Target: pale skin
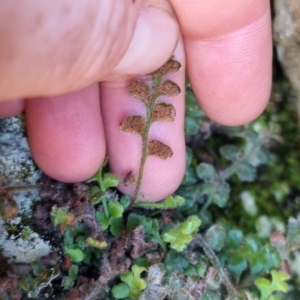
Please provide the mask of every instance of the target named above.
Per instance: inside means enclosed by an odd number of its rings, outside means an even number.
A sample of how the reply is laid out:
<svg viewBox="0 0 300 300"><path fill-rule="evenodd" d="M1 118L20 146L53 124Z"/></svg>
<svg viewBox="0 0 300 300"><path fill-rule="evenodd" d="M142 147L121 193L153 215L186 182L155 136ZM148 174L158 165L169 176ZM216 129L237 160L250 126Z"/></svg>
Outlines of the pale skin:
<svg viewBox="0 0 300 300"><path fill-rule="evenodd" d="M25 109L29 140L34 158L42 170L55 179L66 182L76 182L85 180L95 173L107 154L114 173L121 177L132 168L138 168L140 143L135 136L121 133L118 126L126 114L139 113L142 108L128 96L127 84L138 76L154 71L163 64L173 55L184 65L171 79L180 85L184 85L185 63L190 80L201 107L211 119L225 125L240 125L252 121L264 110L270 95L272 51L270 10L269 0L171 0L167 1L143 0L91 0L83 3L70 0L39 1L35 0L12 0L0 2L0 116L14 116ZM181 182L185 167L185 152L183 127L184 105L184 92L173 101L176 111L176 121L171 124L155 124L151 134L171 146L175 155L166 161L152 158L147 161L141 192L143 200L157 201L174 192ZM121 183L120 190L125 193L131 193L131 189Z"/></svg>

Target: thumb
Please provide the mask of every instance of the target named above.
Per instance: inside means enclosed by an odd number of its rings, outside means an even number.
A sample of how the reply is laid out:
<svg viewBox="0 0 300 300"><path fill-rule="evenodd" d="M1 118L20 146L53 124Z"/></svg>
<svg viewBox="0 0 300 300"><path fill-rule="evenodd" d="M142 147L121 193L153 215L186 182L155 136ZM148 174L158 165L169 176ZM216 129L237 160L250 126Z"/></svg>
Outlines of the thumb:
<svg viewBox="0 0 300 300"><path fill-rule="evenodd" d="M42 1L22 0L0 1L0 100L16 98L57 95L82 88L108 77L112 70L114 74L125 74L127 69L131 69L136 62L127 52L137 52L146 54L145 50L149 51L149 45L162 40L162 36L153 25L153 17L145 13L145 0L139 0L94 0L74 2L73 0L62 0ZM160 16L158 24L167 30L177 31L177 24L172 18ZM145 65L148 60L144 60L144 66L135 71L152 71L150 66ZM174 49L177 37L169 45ZM143 43L138 47L138 42L141 35ZM154 59L160 52L154 51ZM173 50L167 50L169 56ZM162 59L167 60L168 56Z"/></svg>

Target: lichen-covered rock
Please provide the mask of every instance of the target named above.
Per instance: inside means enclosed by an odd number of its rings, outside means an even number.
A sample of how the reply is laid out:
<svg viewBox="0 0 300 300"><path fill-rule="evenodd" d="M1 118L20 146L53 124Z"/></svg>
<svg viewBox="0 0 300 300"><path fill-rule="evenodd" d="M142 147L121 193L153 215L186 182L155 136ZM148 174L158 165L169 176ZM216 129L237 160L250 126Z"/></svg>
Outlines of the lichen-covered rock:
<svg viewBox="0 0 300 300"><path fill-rule="evenodd" d="M300 0L274 0L275 19L274 22L274 40L275 40L278 58L281 64L295 91L297 98L297 104L298 114L300 118Z"/></svg>
<svg viewBox="0 0 300 300"><path fill-rule="evenodd" d="M9 118L0 118L0 170L1 180L0 184L3 186L22 186L35 185L37 181L41 177L42 173L36 166L32 158L26 137L23 116ZM39 192L37 189L14 192L12 196L17 203L19 210L18 216L9 220L3 220L0 216L0 249L3 255L7 257L10 261L21 262L31 262L42 256L48 255L51 249L50 245L41 238L28 226L22 224L22 216L30 217L32 213L31 207L33 202L40 199ZM12 228L19 229L13 235L7 232ZM3 195L0 194L0 199L3 205Z"/></svg>

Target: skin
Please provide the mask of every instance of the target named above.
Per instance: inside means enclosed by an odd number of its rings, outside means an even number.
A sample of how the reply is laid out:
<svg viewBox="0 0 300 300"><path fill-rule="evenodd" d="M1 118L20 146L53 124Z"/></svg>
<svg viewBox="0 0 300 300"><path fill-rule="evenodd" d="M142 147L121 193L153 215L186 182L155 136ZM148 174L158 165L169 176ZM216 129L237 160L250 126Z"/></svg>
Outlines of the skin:
<svg viewBox="0 0 300 300"><path fill-rule="evenodd" d="M130 169L136 169L139 160L140 142L134 135L120 135L119 126L121 119L129 114L142 113L142 107L127 94L128 83L139 76L157 69L174 54L186 68L195 93L202 108L211 119L224 125L239 125L249 122L258 116L266 106L270 94L272 51L270 9L268 0L225 0L221 3L217 0L173 0L167 1L133 0L91 0L87 3L75 3L71 0L36 1L32 0L12 0L0 2L0 102L0 116L11 116L20 113L25 107L28 136L34 158L43 171L57 180L68 182L84 181L97 171L107 152L113 172L122 177ZM166 162L152 158L147 162L141 195L146 201L158 201L176 190L183 176L185 156L183 127L184 97L183 93L173 101L176 111L176 124L155 124L151 133L155 138L159 138L175 149L176 154ZM183 87L185 73L183 68L171 78ZM126 193L132 193L121 182L119 189Z"/></svg>

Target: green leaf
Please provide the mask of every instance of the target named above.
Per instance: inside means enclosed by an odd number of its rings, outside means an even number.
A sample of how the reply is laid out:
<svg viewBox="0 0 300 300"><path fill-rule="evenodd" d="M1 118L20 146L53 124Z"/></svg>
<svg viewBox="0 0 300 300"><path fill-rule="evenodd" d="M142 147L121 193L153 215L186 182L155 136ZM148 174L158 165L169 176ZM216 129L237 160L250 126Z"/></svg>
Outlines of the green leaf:
<svg viewBox="0 0 300 300"><path fill-rule="evenodd" d="M205 184L201 184L199 190L200 194L203 194L209 196L207 197L211 197L213 196L215 192L214 189L214 185L210 183L203 183Z"/></svg>
<svg viewBox="0 0 300 300"><path fill-rule="evenodd" d="M271 287L271 283L268 279L262 278L260 278L255 281L256 286L259 288L259 289L261 293L261 300L266 300L270 296L273 291Z"/></svg>
<svg viewBox="0 0 300 300"><path fill-rule="evenodd" d="M197 120L189 116L186 116L185 119L185 133L188 135L193 135L197 134L200 128L200 126Z"/></svg>
<svg viewBox="0 0 300 300"><path fill-rule="evenodd" d="M118 237L118 238L121 237L124 227L123 222L123 217L117 218L115 218L111 217L109 221L110 227L110 232L111 232L113 236Z"/></svg>
<svg viewBox="0 0 300 300"><path fill-rule="evenodd" d="M66 255L70 256L71 260L71 261L76 263L80 262L84 259L84 255L83 251L79 249L75 249L67 248L66 250L65 248L64 255Z"/></svg>
<svg viewBox="0 0 300 300"><path fill-rule="evenodd" d="M37 261L36 261L31 264L32 270L34 275L38 277L38 276L42 276L43 274L46 270L44 266L43 266L41 262Z"/></svg>
<svg viewBox="0 0 300 300"><path fill-rule="evenodd" d="M222 156L228 160L233 161L237 160L239 157L241 153L241 150L237 147L233 145L225 145L220 148L220 152Z"/></svg>
<svg viewBox="0 0 300 300"><path fill-rule="evenodd" d="M285 281L289 280L290 277L285 273L281 271L272 270L271 273L272 279L272 283L270 280L263 278L258 278L255 282L256 286L257 286L261 293L261 300L268 300L269 298L273 293L278 291L286 293L288 292L288 286Z"/></svg>
<svg viewBox="0 0 300 300"><path fill-rule="evenodd" d="M226 206L228 198L226 197L224 197L218 194L213 195L211 198L210 197L211 202L217 205L218 207L223 208Z"/></svg>
<svg viewBox="0 0 300 300"><path fill-rule="evenodd" d="M120 203L123 207L125 209L129 207L131 203L131 198L128 196L123 195L120 200Z"/></svg>
<svg viewBox="0 0 300 300"><path fill-rule="evenodd" d="M128 297L129 297L130 290L128 285L125 283L121 283L114 286L113 285L112 291L112 295L117 299L122 299Z"/></svg>
<svg viewBox="0 0 300 300"><path fill-rule="evenodd" d="M79 248L83 248L85 245L85 238L82 234L80 237L79 235L76 239L76 247Z"/></svg>
<svg viewBox="0 0 300 300"><path fill-rule="evenodd" d="M299 249L300 247L300 216L298 216L297 219L292 217L290 217L288 221L287 232L287 248L289 251L293 251Z"/></svg>
<svg viewBox="0 0 300 300"><path fill-rule="evenodd" d="M102 191L100 189L98 186L94 186L89 189L89 200L92 205L94 205L98 204L102 201L102 197L106 196L104 195L106 194Z"/></svg>
<svg viewBox="0 0 300 300"><path fill-rule="evenodd" d="M119 181L118 177L115 175L111 173L106 173L105 175L104 173L103 182L105 190L109 189L107 188L116 187L118 185Z"/></svg>
<svg viewBox="0 0 300 300"><path fill-rule="evenodd" d="M230 230L228 233L226 243L226 247L234 249L236 249L241 246L244 237L242 232L239 230Z"/></svg>
<svg viewBox="0 0 300 300"><path fill-rule="evenodd" d="M193 237L197 232L201 224L201 220L196 216L190 216L186 221L178 225L174 228L170 230L163 235L163 239L165 242L169 242L171 247L172 248L178 251L182 251L192 239Z"/></svg>
<svg viewBox="0 0 300 300"><path fill-rule="evenodd" d="M133 205L136 207L150 208L163 209L173 209L180 206L184 204L185 201L183 197L179 196L174 196L176 197L171 196L167 196L164 201L160 202L138 202Z"/></svg>
<svg viewBox="0 0 300 300"><path fill-rule="evenodd" d="M54 206L51 211L51 219L52 223L54 226L61 225L73 225L74 220L74 216L73 214L68 212L67 208L63 208Z"/></svg>
<svg viewBox="0 0 300 300"><path fill-rule="evenodd" d="M199 178L204 180L206 182L214 182L216 172L214 167L212 165L205 163L200 163L196 168L196 173Z"/></svg>
<svg viewBox="0 0 300 300"><path fill-rule="evenodd" d="M117 201L115 200L110 200L108 203L108 208L110 216L117 218L121 217L124 211L124 207Z"/></svg>
<svg viewBox="0 0 300 300"><path fill-rule="evenodd" d="M255 180L256 174L256 170L253 166L248 163L240 163L238 166L237 170L236 172L238 177L241 181L248 182L252 182Z"/></svg>
<svg viewBox="0 0 300 300"><path fill-rule="evenodd" d="M66 289L68 290L72 288L74 284L74 280L73 280L69 277L65 276L64 278L63 276L62 284L65 290Z"/></svg>
<svg viewBox="0 0 300 300"><path fill-rule="evenodd" d="M229 259L227 267L227 269L231 274L237 278L240 277L244 270L245 271L247 268L247 263L246 259L232 255Z"/></svg>
<svg viewBox="0 0 300 300"><path fill-rule="evenodd" d="M102 240L96 240L90 237L88 239L87 237L86 243L91 246L99 249L105 249L107 246L107 242Z"/></svg>
<svg viewBox="0 0 300 300"><path fill-rule="evenodd" d="M77 278L78 273L78 269L79 269L77 265L72 265L69 270L68 273L69 276L72 280L76 280Z"/></svg>
<svg viewBox="0 0 300 300"><path fill-rule="evenodd" d="M170 249L172 250L168 251L164 264L165 264L166 271L168 275L169 275L175 271L179 271L181 273L185 272L188 267L189 265L190 267L190 262L187 256L186 257L186 253L177 252L177 251Z"/></svg>
<svg viewBox="0 0 300 300"><path fill-rule="evenodd" d="M191 148L187 147L186 148L186 165L187 167L191 165L193 158L193 152Z"/></svg>
<svg viewBox="0 0 300 300"><path fill-rule="evenodd" d="M195 173L194 169L190 167L187 167L185 171L185 174L183 180L181 184L184 185L194 185L198 180Z"/></svg>
<svg viewBox="0 0 300 300"><path fill-rule="evenodd" d="M99 221L101 224L102 229L105 230L109 227L109 219L106 217L104 212L96 212L95 214L97 221Z"/></svg>
<svg viewBox="0 0 300 300"><path fill-rule="evenodd" d="M73 232L70 230L66 230L63 237L63 242L65 247L71 247L73 245L74 241Z"/></svg>
<svg viewBox="0 0 300 300"><path fill-rule="evenodd" d="M215 224L206 231L205 235L205 239L212 249L216 251L220 251L223 247L225 243L226 236L226 232L224 228L221 226L217 224Z"/></svg>
<svg viewBox="0 0 300 300"><path fill-rule="evenodd" d="M135 299L139 297L142 291L143 290L147 287L146 282L146 281L141 278L141 273L145 271L146 269L147 268L136 266L138 265L133 265L132 267L132 271L121 275L120 277L122 281L126 283L129 287L129 297L131 297Z"/></svg>
<svg viewBox="0 0 300 300"><path fill-rule="evenodd" d="M230 187L228 183L227 182L223 182L219 184L216 187L215 191L210 195L209 196L209 200L216 205L221 208L226 207L230 192Z"/></svg>

